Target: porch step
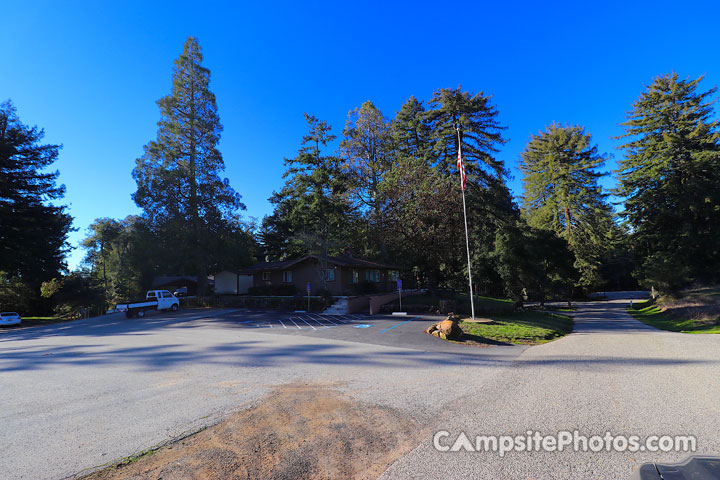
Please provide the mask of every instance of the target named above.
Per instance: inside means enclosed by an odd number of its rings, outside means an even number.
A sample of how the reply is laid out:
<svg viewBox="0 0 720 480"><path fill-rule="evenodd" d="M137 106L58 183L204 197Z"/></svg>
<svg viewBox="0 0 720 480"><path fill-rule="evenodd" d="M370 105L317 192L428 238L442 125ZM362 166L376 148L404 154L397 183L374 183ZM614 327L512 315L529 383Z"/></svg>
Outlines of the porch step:
<svg viewBox="0 0 720 480"><path fill-rule="evenodd" d="M345 315L347 312L347 299L341 298L337 298L335 303L326 309L323 313L333 315Z"/></svg>

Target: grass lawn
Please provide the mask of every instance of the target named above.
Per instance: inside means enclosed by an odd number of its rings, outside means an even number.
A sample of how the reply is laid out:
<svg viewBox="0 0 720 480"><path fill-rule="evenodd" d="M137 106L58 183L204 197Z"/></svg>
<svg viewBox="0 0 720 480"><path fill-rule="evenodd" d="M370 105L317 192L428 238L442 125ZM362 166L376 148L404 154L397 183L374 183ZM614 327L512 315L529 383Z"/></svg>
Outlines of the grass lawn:
<svg viewBox="0 0 720 480"><path fill-rule="evenodd" d="M468 340L474 340L483 343L482 339L487 339L497 342L520 344L541 344L554 340L571 332L573 328L572 317L564 315L545 313L534 311L526 311L500 315L490 316L492 323L475 323L464 321L460 322L460 326Z"/></svg>
<svg viewBox="0 0 720 480"><path fill-rule="evenodd" d="M549 308L552 310L557 311L568 312L572 312L577 310L577 307L570 307L564 306L566 307L554 308Z"/></svg>
<svg viewBox="0 0 720 480"><path fill-rule="evenodd" d="M664 309L651 300L635 303L632 309L628 308L629 313L635 318L650 326L660 329L677 332L701 334L716 334L720 333L720 327L715 320L701 317L693 317L682 315L685 310L679 309L676 314L673 308Z"/></svg>
<svg viewBox="0 0 720 480"><path fill-rule="evenodd" d="M35 326L51 324L64 322L69 321L69 317L22 317L22 323L18 327L27 326Z"/></svg>

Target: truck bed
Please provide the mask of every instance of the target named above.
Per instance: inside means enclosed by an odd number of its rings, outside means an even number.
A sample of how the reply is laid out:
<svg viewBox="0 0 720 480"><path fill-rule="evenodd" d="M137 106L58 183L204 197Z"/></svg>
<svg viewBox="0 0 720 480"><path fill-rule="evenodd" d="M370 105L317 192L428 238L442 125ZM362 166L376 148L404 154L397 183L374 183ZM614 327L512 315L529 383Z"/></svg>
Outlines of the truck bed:
<svg viewBox="0 0 720 480"><path fill-rule="evenodd" d="M129 309L142 308L146 308L155 306L159 305L157 300L143 300L139 301L124 303L119 303L116 307L118 311L124 311Z"/></svg>

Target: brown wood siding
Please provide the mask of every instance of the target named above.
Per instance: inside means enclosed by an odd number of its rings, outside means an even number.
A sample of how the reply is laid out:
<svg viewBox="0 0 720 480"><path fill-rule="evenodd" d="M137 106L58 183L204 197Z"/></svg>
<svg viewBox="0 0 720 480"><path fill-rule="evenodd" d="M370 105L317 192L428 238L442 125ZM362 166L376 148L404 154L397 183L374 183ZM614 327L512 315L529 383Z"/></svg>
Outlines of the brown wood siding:
<svg viewBox="0 0 720 480"><path fill-rule="evenodd" d="M394 269L380 267L372 268L345 266L341 266L329 261L327 267L335 269L335 280L326 282L327 289L334 295L352 295L357 293L359 285L366 282L366 271L373 270L379 270L380 274L379 282L373 282L378 291L392 291L395 286L389 279L389 271ZM323 286L318 261L314 259L309 259L284 270L270 270L270 281L262 281L263 271L258 271L253 274L255 286L271 285L275 286L290 285L283 281L283 271L293 271L293 284L299 294L305 294L307 281L311 283L311 294L315 295ZM359 280L357 284L352 283L352 270L358 270Z"/></svg>

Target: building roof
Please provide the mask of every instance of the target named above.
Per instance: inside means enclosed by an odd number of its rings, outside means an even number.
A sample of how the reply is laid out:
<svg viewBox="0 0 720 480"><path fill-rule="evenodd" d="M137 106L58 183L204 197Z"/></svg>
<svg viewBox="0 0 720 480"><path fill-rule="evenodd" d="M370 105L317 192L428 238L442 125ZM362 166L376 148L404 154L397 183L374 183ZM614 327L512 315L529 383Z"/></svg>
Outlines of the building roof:
<svg viewBox="0 0 720 480"><path fill-rule="evenodd" d="M352 257L340 257L313 255L308 255L297 259L284 261L268 262L261 262L252 266L239 270L236 273L246 274L260 271L279 270L286 270L297 264L312 258L320 260L325 259L330 263L337 265L344 266L383 269L398 269L399 267L361 259Z"/></svg>

